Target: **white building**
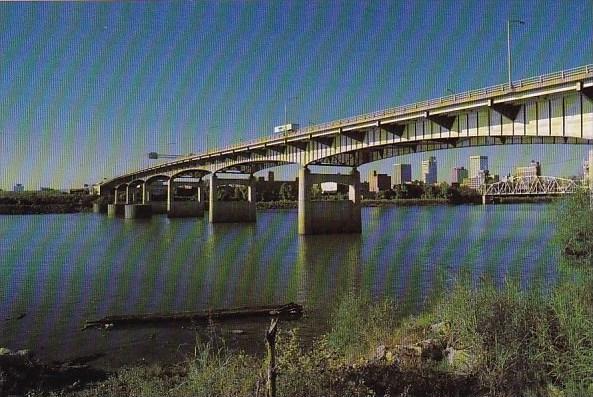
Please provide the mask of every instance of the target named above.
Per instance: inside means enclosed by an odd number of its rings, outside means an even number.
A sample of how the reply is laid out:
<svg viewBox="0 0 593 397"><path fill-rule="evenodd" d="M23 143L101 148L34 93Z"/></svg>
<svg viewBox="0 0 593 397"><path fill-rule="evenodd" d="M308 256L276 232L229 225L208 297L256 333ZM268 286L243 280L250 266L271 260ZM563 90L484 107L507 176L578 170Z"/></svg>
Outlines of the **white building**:
<svg viewBox="0 0 593 397"><path fill-rule="evenodd" d="M469 179L475 178L479 175L480 171L488 171L488 156L470 156L469 173Z"/></svg>
<svg viewBox="0 0 593 397"><path fill-rule="evenodd" d="M533 160L532 160L529 166L523 167L516 167L515 172L515 176L520 177L526 177L541 176L541 168L540 163Z"/></svg>
<svg viewBox="0 0 593 397"><path fill-rule="evenodd" d="M430 156L428 160L422 160L422 177L425 184L437 184L437 168L436 157Z"/></svg>

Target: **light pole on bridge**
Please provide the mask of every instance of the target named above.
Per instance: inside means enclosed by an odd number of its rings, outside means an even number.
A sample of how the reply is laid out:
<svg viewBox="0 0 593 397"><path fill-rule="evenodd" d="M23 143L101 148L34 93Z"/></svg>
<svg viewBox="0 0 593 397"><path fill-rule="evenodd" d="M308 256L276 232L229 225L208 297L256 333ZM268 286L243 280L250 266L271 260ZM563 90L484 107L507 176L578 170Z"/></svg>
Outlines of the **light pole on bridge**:
<svg viewBox="0 0 593 397"><path fill-rule="evenodd" d="M287 123L287 106L288 102L292 101L293 100L298 99L298 96L293 96L285 100L284 105L284 125L288 124Z"/></svg>
<svg viewBox="0 0 593 397"><path fill-rule="evenodd" d="M512 88L512 77L511 50L511 23L515 23L523 25L525 24L525 22L521 20L516 19L510 20L512 19L508 19L507 22L507 44L508 66L508 80L509 88Z"/></svg>

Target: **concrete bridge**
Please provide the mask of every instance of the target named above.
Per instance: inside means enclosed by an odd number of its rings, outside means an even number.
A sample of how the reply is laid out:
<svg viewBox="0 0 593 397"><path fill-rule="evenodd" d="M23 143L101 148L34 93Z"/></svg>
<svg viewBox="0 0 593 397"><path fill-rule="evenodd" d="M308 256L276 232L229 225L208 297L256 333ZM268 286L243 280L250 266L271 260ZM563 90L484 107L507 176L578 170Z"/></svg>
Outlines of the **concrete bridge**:
<svg viewBox="0 0 593 397"><path fill-rule="evenodd" d="M209 218L211 222L255 222L254 172L285 164L299 164L299 234L360 232L360 176L356 167L367 163L406 154L476 146L522 144L593 144L593 64L577 68L457 94L334 121L190 156L116 177L100 184L100 194L114 198L109 208L110 214L126 214L130 217L149 215L152 207L147 187L156 180L168 182L167 209L170 216L203 214L202 178L208 177L210 182ZM310 186L329 181L349 185L349 200L342 202L319 202L310 200ZM173 195L176 179L189 175L198 180L198 199L193 202L176 202ZM242 184L248 187L248 200L241 202L223 202L216 200L216 187L225 184ZM346 174L314 174L307 168L312 165L351 167ZM224 175L234 174L234 180L225 180ZM236 175L245 175L239 180Z"/></svg>

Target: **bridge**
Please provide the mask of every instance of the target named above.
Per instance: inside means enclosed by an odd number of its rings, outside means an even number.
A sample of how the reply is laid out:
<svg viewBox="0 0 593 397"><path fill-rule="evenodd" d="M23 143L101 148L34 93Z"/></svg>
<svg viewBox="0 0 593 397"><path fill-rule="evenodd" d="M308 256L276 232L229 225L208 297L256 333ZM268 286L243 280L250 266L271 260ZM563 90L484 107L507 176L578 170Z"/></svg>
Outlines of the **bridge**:
<svg viewBox="0 0 593 397"><path fill-rule="evenodd" d="M577 192L579 186L574 180L549 176L523 176L510 178L508 180L482 185L479 191L482 195L484 205L487 197L514 196L539 196L571 194Z"/></svg>
<svg viewBox="0 0 593 397"><path fill-rule="evenodd" d="M357 167L375 161L407 154L476 146L520 144L592 144L593 140L593 64L580 67L429 100L329 122L189 156L115 177L100 184L99 194L108 196L112 202L107 211L111 215L123 214L131 218L147 215L158 205L151 202L149 186L159 179L168 185L167 210L169 216L204 215L202 181L207 176L210 185L209 222L252 222L256 220L254 173L272 167L288 164L299 164L298 230L300 234L333 233L355 233L361 231L360 205L360 177ZM349 200L329 202L311 201L311 185L330 181L349 186ZM176 202L174 195L176 179L189 176L197 179L198 200L194 202ZM247 201L226 202L217 200L216 192L218 185L239 184L247 186ZM347 174L311 173L310 165L350 167Z"/></svg>

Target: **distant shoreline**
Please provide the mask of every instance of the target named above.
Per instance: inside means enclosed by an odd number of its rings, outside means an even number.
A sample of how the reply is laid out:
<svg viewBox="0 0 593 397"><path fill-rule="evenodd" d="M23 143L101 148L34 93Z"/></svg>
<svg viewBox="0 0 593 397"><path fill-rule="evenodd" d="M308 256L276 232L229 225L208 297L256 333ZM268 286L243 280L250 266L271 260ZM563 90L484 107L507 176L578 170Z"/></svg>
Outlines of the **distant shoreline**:
<svg viewBox="0 0 593 397"><path fill-rule="evenodd" d="M0 204L0 215L24 215L47 214L65 214L90 212L92 209L92 201L86 201L82 203L74 203L70 202L64 203L38 204ZM478 203L467 202L461 203L452 203L445 199L440 198L438 199L393 199L389 200L385 199L368 199L361 202L362 207L379 207L402 206L400 207L419 206L450 205L469 204L478 205ZM541 203L549 203L560 197L542 196L544 197L505 197L499 198L495 204L518 204ZM257 202L257 210L267 210L298 209L298 201L272 201L270 202Z"/></svg>

